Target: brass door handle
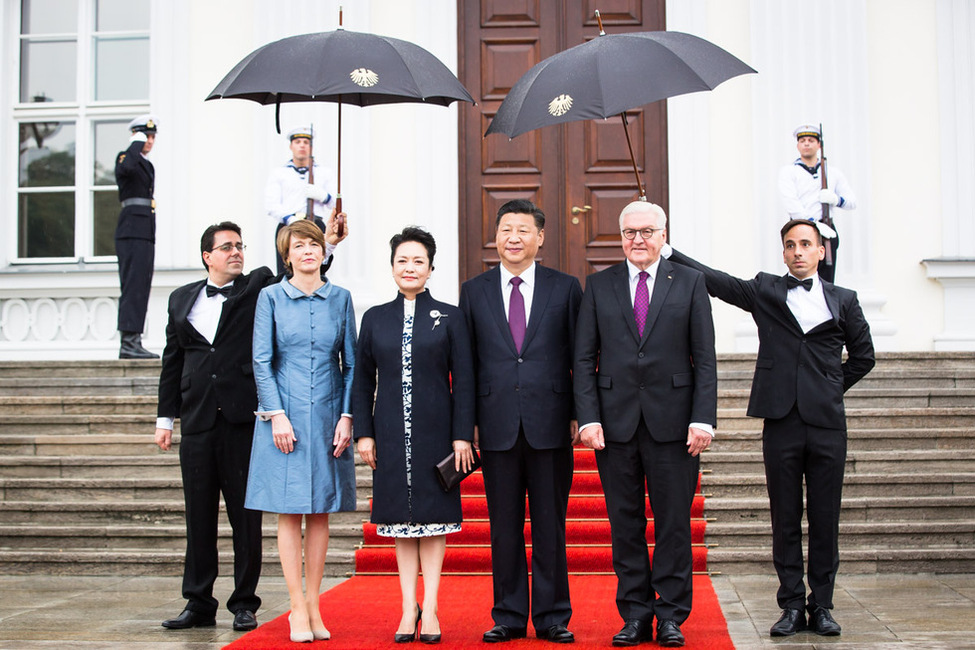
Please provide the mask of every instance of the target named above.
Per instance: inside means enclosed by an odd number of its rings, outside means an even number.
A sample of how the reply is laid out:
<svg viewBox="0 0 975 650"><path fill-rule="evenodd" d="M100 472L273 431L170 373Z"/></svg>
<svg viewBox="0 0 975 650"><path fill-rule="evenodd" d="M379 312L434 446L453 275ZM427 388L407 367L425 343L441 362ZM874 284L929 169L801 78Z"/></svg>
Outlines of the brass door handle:
<svg viewBox="0 0 975 650"><path fill-rule="evenodd" d="M583 207L573 206L571 209L571 213L574 215L588 212L592 209L590 205L584 205Z"/></svg>

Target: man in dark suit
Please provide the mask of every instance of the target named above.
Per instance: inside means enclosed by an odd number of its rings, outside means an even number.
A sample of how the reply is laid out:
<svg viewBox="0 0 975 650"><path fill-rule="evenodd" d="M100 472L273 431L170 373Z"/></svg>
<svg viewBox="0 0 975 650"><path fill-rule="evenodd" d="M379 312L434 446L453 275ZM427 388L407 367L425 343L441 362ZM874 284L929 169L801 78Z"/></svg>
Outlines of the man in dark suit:
<svg viewBox="0 0 975 650"><path fill-rule="evenodd" d="M582 443L594 449L611 525L613 563L618 579L617 606L625 625L612 641L614 646L633 646L652 638L652 618L657 617L657 642L666 648L685 644L680 627L691 612L693 566L689 517L699 472L699 455L710 443L716 421L717 385L713 322L702 273L675 265L658 257L666 236L666 216L659 206L640 200L627 205L619 217L625 261L588 277L577 326L573 376L576 408ZM646 539L646 493L654 516L655 542L652 569Z"/></svg>
<svg viewBox="0 0 975 650"><path fill-rule="evenodd" d="M244 509L244 504L256 409L258 404L252 366L252 344L255 309L259 291L276 279L266 266L243 275L244 253L240 227L230 221L207 227L201 239L201 256L209 277L176 289L169 298L169 315L159 386L155 442L163 451L171 448L174 418L181 419L180 462L186 510L187 543L182 590L188 604L179 616L161 623L170 630L214 625L218 602L211 593L218 573L217 529L219 497L222 492L233 534L235 588L226 605L234 615L234 630L250 630L258 626L255 614L262 601L255 593L261 570L262 548L261 512ZM334 212L329 222L329 241L333 246L341 240L334 233Z"/></svg>
<svg viewBox="0 0 975 650"><path fill-rule="evenodd" d="M747 282L703 265L674 250L669 259L705 273L709 294L752 313L759 332L759 348L747 415L764 418L763 449L773 533L773 560L780 583L777 599L783 614L770 631L771 636L790 636L807 627L804 604L809 613L808 628L820 635L837 636L842 630L830 614L838 560L838 531L847 437L843 393L868 373L875 363L872 339L855 292L821 280L816 269L826 253L819 230L806 219L792 219L782 227L783 259L790 272L782 277L761 273ZM805 478L808 526L808 605L803 582L802 515ZM844 345L849 355L846 363L841 359Z"/></svg>
<svg viewBox="0 0 975 650"><path fill-rule="evenodd" d="M573 470L573 444L577 439L577 423L573 416L571 364L574 332L582 291L576 278L536 264L535 258L544 240L544 213L528 200L511 200L500 208L496 221L496 245L500 258L500 265L462 284L460 303L470 329L475 358L477 405L477 440L481 451L490 522L494 589L493 628L483 635L484 642L501 642L526 636L529 609L537 637L558 643L573 643L574 637L567 627L571 615L566 554L565 521ZM526 493L531 517L532 575L530 598L524 530Z"/></svg>
<svg viewBox="0 0 975 650"><path fill-rule="evenodd" d="M153 273L155 232L154 167L147 157L153 147L157 132L157 121L150 115L143 115L132 120L128 126L132 133L128 149L117 156L115 170L121 209L115 234L115 242L121 291L118 304L118 328L120 335L120 359L156 358L160 356L145 349L141 344Z"/></svg>

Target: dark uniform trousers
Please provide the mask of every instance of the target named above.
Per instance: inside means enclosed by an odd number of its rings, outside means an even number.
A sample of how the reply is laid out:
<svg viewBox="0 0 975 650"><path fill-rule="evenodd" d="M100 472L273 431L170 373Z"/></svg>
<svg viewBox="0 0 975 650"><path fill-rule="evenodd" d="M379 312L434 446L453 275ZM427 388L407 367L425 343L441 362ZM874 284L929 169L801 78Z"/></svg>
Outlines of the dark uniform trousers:
<svg viewBox="0 0 975 650"><path fill-rule="evenodd" d="M143 333L154 268L154 241L134 238L116 238L115 242L121 290L118 305L118 330L124 332ZM137 218L154 218L141 216Z"/></svg>

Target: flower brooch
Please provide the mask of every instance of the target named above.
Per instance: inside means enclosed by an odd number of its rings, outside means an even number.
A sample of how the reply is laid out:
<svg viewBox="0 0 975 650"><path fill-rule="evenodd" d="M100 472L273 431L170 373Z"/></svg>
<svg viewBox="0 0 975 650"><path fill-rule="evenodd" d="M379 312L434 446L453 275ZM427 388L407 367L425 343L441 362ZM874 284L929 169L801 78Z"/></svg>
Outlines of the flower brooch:
<svg viewBox="0 0 975 650"><path fill-rule="evenodd" d="M434 329L440 325L441 318L445 318L448 316L442 313L438 310L435 309L430 311L429 315L434 321L432 329Z"/></svg>

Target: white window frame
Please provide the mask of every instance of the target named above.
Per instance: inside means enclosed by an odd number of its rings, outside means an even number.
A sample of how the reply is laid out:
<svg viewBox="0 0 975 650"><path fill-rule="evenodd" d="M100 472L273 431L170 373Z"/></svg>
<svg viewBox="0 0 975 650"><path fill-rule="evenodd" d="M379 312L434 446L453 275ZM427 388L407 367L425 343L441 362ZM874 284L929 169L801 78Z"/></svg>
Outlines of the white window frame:
<svg viewBox="0 0 975 650"><path fill-rule="evenodd" d="M10 44L3 56L7 62L4 73L8 95L3 104L11 107L7 143L0 137L0 154L4 158L2 179L3 194L9 198L0 205L0 212L12 215L5 228L7 235L7 260L10 265L38 265L76 263L116 263L115 255L94 255L94 191L117 191L117 186L98 185L94 184L94 131L96 123L104 121L127 121L137 115L150 112L150 99L130 101L94 101L95 77L94 60L96 35L105 34L120 38L145 37L149 39L149 56L152 57L152 11L150 6L150 29L112 32L96 32L95 27L96 0L78 0L78 21L75 34L48 34L26 37L21 34L21 0L3 3L6 10L0 21L0 27L4 32L4 41ZM48 121L71 121L75 124L74 233L74 255L69 257L18 257L19 225L19 200L21 193L18 164L19 129L22 122ZM76 75L77 102L24 103L20 101L22 41L62 40L67 37L75 38L77 49ZM149 74L149 60L145 74Z"/></svg>

